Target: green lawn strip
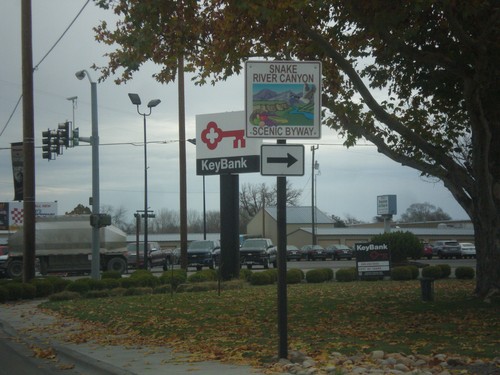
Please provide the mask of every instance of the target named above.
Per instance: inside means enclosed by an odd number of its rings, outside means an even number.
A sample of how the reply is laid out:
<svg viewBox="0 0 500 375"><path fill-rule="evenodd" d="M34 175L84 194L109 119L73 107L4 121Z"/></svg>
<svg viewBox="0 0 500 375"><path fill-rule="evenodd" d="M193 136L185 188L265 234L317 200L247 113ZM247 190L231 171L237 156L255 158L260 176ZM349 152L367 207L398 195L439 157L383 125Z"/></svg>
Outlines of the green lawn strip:
<svg viewBox="0 0 500 375"><path fill-rule="evenodd" d="M473 281L453 280L438 280L435 284L435 298L433 302L421 302L419 281L395 282L362 282L289 285L288 290L288 327L290 348L301 350L319 358L332 351L354 354L360 351L367 352L378 349L395 352L430 354L437 352L483 358L493 358L498 355L500 331L500 302L497 298L491 305L472 298ZM202 354L211 358L263 362L276 354L278 338L277 329L277 298L276 285L225 291L219 296L214 292L180 293L171 295L155 295L83 300L45 304L45 306L82 320L102 323L114 329L137 333L141 336L157 339L180 349Z"/></svg>

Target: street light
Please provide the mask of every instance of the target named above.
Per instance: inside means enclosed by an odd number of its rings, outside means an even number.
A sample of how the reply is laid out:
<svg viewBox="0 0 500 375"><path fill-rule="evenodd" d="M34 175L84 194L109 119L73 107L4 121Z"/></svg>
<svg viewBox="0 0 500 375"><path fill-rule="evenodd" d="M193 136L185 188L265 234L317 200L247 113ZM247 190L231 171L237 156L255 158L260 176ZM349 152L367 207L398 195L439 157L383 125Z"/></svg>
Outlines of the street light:
<svg viewBox="0 0 500 375"><path fill-rule="evenodd" d="M205 184L205 176L204 174L202 175L203 179L203 236L204 234L203 239L206 240L207 229L206 216L206 203ZM193 139L187 139L188 142L196 146L196 142L197 142L196 138L191 138Z"/></svg>
<svg viewBox="0 0 500 375"><path fill-rule="evenodd" d="M92 115L91 124L92 130L91 134L92 158L92 196L90 204L92 205L92 215L94 218L92 230L92 249L91 272L91 278L98 280L100 277L100 245L99 226L98 221L100 209L99 184L99 147L98 124L97 101L97 84L90 77L89 73L85 70L81 70L75 73L75 76L81 81L86 75L91 85L91 109Z"/></svg>
<svg viewBox="0 0 500 375"><path fill-rule="evenodd" d="M156 106L162 101L158 99L154 99L150 101L147 105L149 109L149 113L140 113L139 107L141 104L141 100L138 94L133 93L129 93L128 95L133 105L136 105L137 109L137 113L143 117L144 135L144 269L148 267L147 263L148 241L148 199L147 176L147 153L146 130L146 117L150 115L152 111L152 108Z"/></svg>

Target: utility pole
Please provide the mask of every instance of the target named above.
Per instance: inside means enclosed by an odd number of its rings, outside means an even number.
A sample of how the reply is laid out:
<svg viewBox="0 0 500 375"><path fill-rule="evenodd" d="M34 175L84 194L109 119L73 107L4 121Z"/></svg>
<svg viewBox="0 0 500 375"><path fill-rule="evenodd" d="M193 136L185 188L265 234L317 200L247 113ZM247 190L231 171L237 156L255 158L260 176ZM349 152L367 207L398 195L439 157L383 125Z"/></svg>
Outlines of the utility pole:
<svg viewBox="0 0 500 375"><path fill-rule="evenodd" d="M23 163L23 233L24 239L23 260L23 282L27 282L35 278L35 251L36 247L35 238L35 187L34 132L34 110L33 87L33 69L32 46L32 17L31 0L22 0L22 82L23 104L23 152L24 156Z"/></svg>

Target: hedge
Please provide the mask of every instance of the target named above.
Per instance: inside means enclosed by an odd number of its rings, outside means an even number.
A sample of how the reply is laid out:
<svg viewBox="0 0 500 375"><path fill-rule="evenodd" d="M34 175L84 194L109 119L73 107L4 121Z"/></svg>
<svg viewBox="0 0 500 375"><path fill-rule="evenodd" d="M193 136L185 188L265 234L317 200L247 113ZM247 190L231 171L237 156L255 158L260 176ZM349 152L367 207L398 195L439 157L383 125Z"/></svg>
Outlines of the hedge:
<svg viewBox="0 0 500 375"><path fill-rule="evenodd" d="M399 267L395 267L391 269L391 271L390 275L392 280L400 281L407 280L411 280L412 278L412 272L409 266L400 266Z"/></svg>
<svg viewBox="0 0 500 375"><path fill-rule="evenodd" d="M455 277L458 279L473 279L475 276L475 271L472 267L468 267L462 266L461 267L457 267L455 270Z"/></svg>
<svg viewBox="0 0 500 375"><path fill-rule="evenodd" d="M438 279L441 278L442 274L442 268L438 266L427 266L422 269L422 277Z"/></svg>
<svg viewBox="0 0 500 375"><path fill-rule="evenodd" d="M357 273L356 268L347 268L343 269L340 269L336 272L335 277L338 282L344 282L355 281L357 278Z"/></svg>

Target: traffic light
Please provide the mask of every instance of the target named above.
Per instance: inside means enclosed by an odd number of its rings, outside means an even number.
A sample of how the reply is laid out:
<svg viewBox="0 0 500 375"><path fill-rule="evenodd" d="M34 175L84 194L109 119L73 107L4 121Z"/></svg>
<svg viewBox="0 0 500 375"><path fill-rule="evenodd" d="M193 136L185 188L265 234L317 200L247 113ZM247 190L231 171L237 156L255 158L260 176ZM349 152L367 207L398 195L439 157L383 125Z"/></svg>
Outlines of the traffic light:
<svg viewBox="0 0 500 375"><path fill-rule="evenodd" d="M43 159L46 159L51 160L52 158L52 133L49 128L49 130L45 131L42 132L42 155Z"/></svg>
<svg viewBox="0 0 500 375"><path fill-rule="evenodd" d="M73 131L73 136L72 138L73 142L73 146L78 146L79 144L79 128L75 128Z"/></svg>
<svg viewBox="0 0 500 375"><path fill-rule="evenodd" d="M72 132L71 129L71 122L67 121L65 123L59 124L58 125L58 132L60 144L62 146L63 144L66 148L71 147Z"/></svg>

